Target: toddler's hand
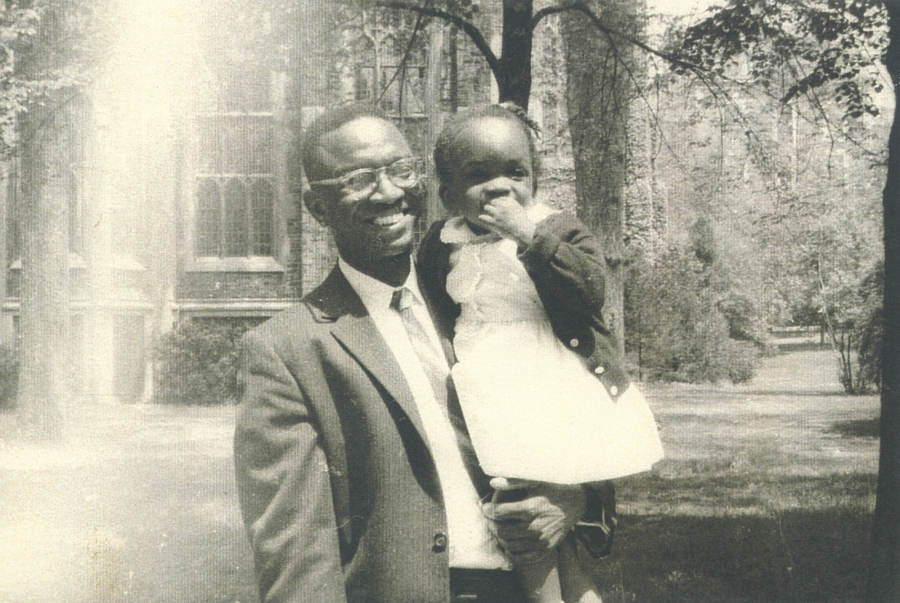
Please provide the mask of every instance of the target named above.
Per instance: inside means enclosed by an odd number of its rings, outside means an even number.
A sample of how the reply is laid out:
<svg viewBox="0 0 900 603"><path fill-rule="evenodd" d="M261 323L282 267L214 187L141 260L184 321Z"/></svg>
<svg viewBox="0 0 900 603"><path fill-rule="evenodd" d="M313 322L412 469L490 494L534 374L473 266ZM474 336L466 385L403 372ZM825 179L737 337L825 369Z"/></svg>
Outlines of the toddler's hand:
<svg viewBox="0 0 900 603"><path fill-rule="evenodd" d="M479 217L479 221L490 230L503 237L513 239L521 246L528 246L534 237L535 225L529 218L525 208L514 199L507 197L503 197L492 200L484 206L483 212Z"/></svg>

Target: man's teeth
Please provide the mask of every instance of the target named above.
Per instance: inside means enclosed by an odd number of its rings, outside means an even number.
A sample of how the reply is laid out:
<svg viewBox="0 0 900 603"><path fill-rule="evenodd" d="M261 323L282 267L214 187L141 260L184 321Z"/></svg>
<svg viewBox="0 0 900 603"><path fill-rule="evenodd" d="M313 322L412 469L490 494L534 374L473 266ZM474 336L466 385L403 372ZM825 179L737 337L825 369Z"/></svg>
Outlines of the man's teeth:
<svg viewBox="0 0 900 603"><path fill-rule="evenodd" d="M373 224L380 226L386 226L393 225L401 221L403 217L403 213L397 213L393 214L384 216L379 216L372 219Z"/></svg>

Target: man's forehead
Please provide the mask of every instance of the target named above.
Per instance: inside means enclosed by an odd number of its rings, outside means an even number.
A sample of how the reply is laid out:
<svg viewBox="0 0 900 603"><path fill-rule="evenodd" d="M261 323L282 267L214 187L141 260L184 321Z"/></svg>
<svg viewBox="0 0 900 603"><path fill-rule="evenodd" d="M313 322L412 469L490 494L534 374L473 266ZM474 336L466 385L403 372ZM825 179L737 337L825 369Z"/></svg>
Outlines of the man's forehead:
<svg viewBox="0 0 900 603"><path fill-rule="evenodd" d="M344 163L352 159L365 160L368 155L378 155L394 153L409 154L409 147L403 135L393 123L376 117L367 116L350 121L331 131L324 134L320 137L318 147L321 158L332 163Z"/></svg>

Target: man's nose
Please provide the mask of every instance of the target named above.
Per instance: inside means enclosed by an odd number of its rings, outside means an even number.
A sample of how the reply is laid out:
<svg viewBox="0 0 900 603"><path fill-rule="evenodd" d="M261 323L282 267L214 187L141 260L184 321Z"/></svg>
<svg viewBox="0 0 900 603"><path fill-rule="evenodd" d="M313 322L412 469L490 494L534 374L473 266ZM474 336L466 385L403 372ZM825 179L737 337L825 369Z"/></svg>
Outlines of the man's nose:
<svg viewBox="0 0 900 603"><path fill-rule="evenodd" d="M377 174L377 186L370 199L375 201L391 203L396 201L404 196L405 191L396 185L384 171Z"/></svg>

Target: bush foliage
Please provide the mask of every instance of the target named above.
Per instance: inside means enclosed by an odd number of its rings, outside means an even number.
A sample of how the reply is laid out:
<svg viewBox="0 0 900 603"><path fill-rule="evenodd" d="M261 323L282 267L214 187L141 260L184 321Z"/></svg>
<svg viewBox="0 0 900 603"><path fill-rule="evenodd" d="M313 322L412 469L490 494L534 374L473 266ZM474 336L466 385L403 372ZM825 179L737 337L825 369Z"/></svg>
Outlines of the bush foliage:
<svg viewBox="0 0 900 603"><path fill-rule="evenodd" d="M625 313L627 350L632 360L637 363L640 375L649 379L695 383L728 380L737 383L749 381L755 373L759 355L760 340L756 338L758 318L751 300L736 289L721 287L714 273L714 257L709 253L698 253L696 249L681 250L672 249L652 263L638 258L632 265L626 288Z"/></svg>
<svg viewBox="0 0 900 603"><path fill-rule="evenodd" d="M154 351L155 373L154 396L158 403L180 405L214 405L235 403L237 399L237 343L245 331L259 323L262 319L193 319L180 322L172 331L164 334Z"/></svg>
<svg viewBox="0 0 900 603"><path fill-rule="evenodd" d="M0 410L11 409L15 407L19 373L19 363L18 352L14 345L0 345Z"/></svg>
<svg viewBox="0 0 900 603"><path fill-rule="evenodd" d="M860 288L860 295L862 299L861 315L854 327L854 338L858 346L857 373L855 386L858 393L865 393L872 390L880 390L881 384L881 360L883 328L884 266L883 261L878 263L872 271L863 281Z"/></svg>

